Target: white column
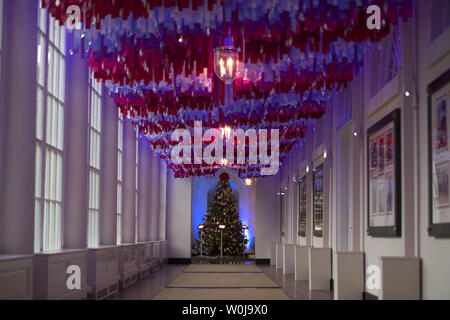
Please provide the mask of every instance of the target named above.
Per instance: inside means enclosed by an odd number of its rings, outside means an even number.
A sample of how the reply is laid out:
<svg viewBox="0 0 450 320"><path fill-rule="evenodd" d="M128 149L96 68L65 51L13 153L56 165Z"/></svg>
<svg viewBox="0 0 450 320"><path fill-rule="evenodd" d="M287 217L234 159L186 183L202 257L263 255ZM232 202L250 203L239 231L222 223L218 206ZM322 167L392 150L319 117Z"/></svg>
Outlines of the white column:
<svg viewBox="0 0 450 320"><path fill-rule="evenodd" d="M136 144L135 137L136 135L135 128L130 120L124 120L123 135L124 142L123 157L123 174L122 197L122 205L123 209L122 214L122 243L135 243L135 204L136 168Z"/></svg>
<svg viewBox="0 0 450 320"><path fill-rule="evenodd" d="M313 240L313 232L312 234L313 226L313 166L313 162L312 158L313 148L313 131L308 131L305 139L306 157L306 163L309 171L306 175L307 200L306 203L306 246L312 246Z"/></svg>
<svg viewBox="0 0 450 320"><path fill-rule="evenodd" d="M167 167L165 163L161 160L159 161L160 165L160 205L159 210L160 208L159 217L159 239L162 240L166 240L166 200L167 194L166 196L167 180Z"/></svg>
<svg viewBox="0 0 450 320"><path fill-rule="evenodd" d="M413 39L416 35L413 32L413 23L411 18L407 23L401 23L400 28L402 63L401 73L402 93L401 136L401 167L398 169L402 170L401 212L398 214L403 214L402 229L401 233L404 237L405 249L405 257L412 257L416 256L416 225L416 216L419 210L417 206L416 197L422 196L416 192L416 176L419 172L415 172L416 152L418 152L418 142L416 138L416 134L415 115L416 111L413 104L415 97L414 70L415 66L413 54ZM410 91L410 97L404 96L406 91Z"/></svg>
<svg viewBox="0 0 450 320"><path fill-rule="evenodd" d="M3 33L5 37L4 41L7 45L3 49L5 76L3 80L5 97L3 118L4 126L0 137L3 141L0 219L1 252L5 254L31 254L34 250L34 228L35 158L36 140L35 136L36 120L37 60L37 25L38 1L27 1L7 0L4 4L4 23L5 29Z"/></svg>
<svg viewBox="0 0 450 320"><path fill-rule="evenodd" d="M285 195L284 197L285 201L284 216L285 217L284 224L285 237L284 238L284 243L291 243L291 221L292 205L291 207L292 199L292 195L291 182L290 184L291 179L292 163L292 158L290 158L286 165L284 181L284 185L286 189L284 191Z"/></svg>
<svg viewBox="0 0 450 320"><path fill-rule="evenodd" d="M150 221L150 239L153 241L157 241L159 236L159 231L158 233L159 225L159 195L160 185L158 165L159 160L156 155L152 151L151 158L151 175L150 182L151 180L150 189L150 206L149 210L150 218L149 223Z"/></svg>
<svg viewBox="0 0 450 320"><path fill-rule="evenodd" d="M287 161L282 171L282 184L281 184L283 196L281 196L282 202L282 214L281 216L283 220L282 221L282 243L284 243L288 242L289 230L289 223L288 225L289 219L289 190L287 189L289 185L288 186L289 165L289 161Z"/></svg>
<svg viewBox="0 0 450 320"><path fill-rule="evenodd" d="M332 112L329 110L323 119L324 130L323 131L324 137L323 135L324 152L327 152L327 158L324 159L324 174L323 197L323 231L322 235L323 239L323 248L331 248L331 239L330 235L331 231L331 227L330 229L332 219L331 212L332 210L330 206L331 202L332 164L330 159L331 157L331 147L332 141L331 139L334 129L332 121Z"/></svg>
<svg viewBox="0 0 450 320"><path fill-rule="evenodd" d="M74 249L87 247L87 220L88 198L88 155L89 141L88 137L89 101L88 68L84 60L79 53L74 55L66 54L66 95L65 116L64 121L65 125L64 144L64 204L63 235L64 239L63 244L65 248ZM68 34L69 42L72 35Z"/></svg>
<svg viewBox="0 0 450 320"><path fill-rule="evenodd" d="M365 211L363 208L363 201L360 200L364 198L363 187L363 180L364 143L364 124L362 120L362 99L363 93L361 92L364 88L361 83L361 75L358 75L354 80L352 84L353 88L352 93L352 124L353 128L351 144L350 143L352 162L351 170L352 188L351 194L352 204L352 242L351 247L353 251L358 251L362 250L362 239L364 236L364 231L361 227L364 220L360 213Z"/></svg>
<svg viewBox="0 0 450 320"><path fill-rule="evenodd" d="M146 138L142 137L138 141L138 146L139 150L138 154L139 158L139 181L138 208L138 238L137 236L138 242L145 242L149 240L148 235L148 202L148 193L149 161L150 146Z"/></svg>
<svg viewBox="0 0 450 320"><path fill-rule="evenodd" d="M101 152L100 197L100 241L100 245L117 245L117 188L118 166L118 112L113 100L109 95L106 89L103 89L102 98L102 121L101 126L102 130L101 139Z"/></svg>
<svg viewBox="0 0 450 320"><path fill-rule="evenodd" d="M297 181L299 169L300 159L300 150L298 143L294 148L292 155L292 163L290 181L290 185L291 205L291 224L290 228L291 234L291 244L297 244L298 234L297 228L298 222L298 201L299 203L298 194L299 194L298 189L299 186Z"/></svg>

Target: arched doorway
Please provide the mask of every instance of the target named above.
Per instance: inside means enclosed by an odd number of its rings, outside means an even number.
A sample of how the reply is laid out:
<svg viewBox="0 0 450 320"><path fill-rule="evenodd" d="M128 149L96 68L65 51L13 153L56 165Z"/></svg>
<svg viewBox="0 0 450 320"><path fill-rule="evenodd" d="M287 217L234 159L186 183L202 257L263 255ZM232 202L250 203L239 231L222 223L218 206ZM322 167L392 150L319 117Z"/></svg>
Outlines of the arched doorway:
<svg viewBox="0 0 450 320"><path fill-rule="evenodd" d="M249 241L247 245L246 252L250 251L254 252L255 238L255 227L254 229L255 221L254 205L250 209L249 202L249 193L244 181L233 170L219 170L214 178L199 177L192 180L192 249L199 238L197 227L202 223L202 219L206 214L209 203L214 198L219 179L220 174L225 171L230 175L230 183L234 197L238 202L239 212L239 216L243 224L248 226L249 228L246 234Z"/></svg>

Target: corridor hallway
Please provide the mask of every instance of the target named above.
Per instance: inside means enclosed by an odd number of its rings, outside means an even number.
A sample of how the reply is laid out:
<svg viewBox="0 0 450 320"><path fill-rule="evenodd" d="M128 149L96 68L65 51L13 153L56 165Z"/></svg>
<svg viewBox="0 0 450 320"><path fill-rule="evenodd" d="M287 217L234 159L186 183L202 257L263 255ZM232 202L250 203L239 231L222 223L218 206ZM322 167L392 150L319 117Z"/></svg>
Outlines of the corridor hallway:
<svg viewBox="0 0 450 320"><path fill-rule="evenodd" d="M190 265L166 265L157 273L151 275L113 296L111 300L333 300L333 291L309 291L308 281L296 281L294 274L283 274L282 270L277 270L274 266L249 264L245 265L234 264L230 265L224 264L194 264ZM241 280L247 277L252 279ZM237 285L238 280L243 282Z"/></svg>
<svg viewBox="0 0 450 320"><path fill-rule="evenodd" d="M296 314L305 313L291 300L450 300L450 0L58 0L0 0L0 300L145 300L146 315L160 308L166 316L183 304L162 299L286 299L273 305L290 305ZM246 259L253 265L226 265ZM202 262L222 264L198 266Z"/></svg>

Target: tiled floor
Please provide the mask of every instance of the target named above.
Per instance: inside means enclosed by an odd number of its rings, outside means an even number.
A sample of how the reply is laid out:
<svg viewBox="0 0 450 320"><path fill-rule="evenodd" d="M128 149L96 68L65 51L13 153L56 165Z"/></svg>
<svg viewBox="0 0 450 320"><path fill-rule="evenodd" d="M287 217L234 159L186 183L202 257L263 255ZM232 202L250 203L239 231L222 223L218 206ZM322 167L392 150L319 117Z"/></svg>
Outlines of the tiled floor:
<svg viewBox="0 0 450 320"><path fill-rule="evenodd" d="M154 273L132 285L110 298L116 300L149 300L158 293L162 290L169 284L185 269L187 265L164 265L160 270Z"/></svg>
<svg viewBox="0 0 450 320"><path fill-rule="evenodd" d="M110 299L123 300L149 300L162 290L178 276L186 267L186 265L164 265L162 269L155 273L141 280L137 283L132 285ZM264 266L259 266L264 273L272 280L277 283L290 299L295 300L329 300L333 299L333 293L330 291L309 291L308 285L308 281L295 281L294 274L284 276L282 270L276 270L275 267L262 265Z"/></svg>
<svg viewBox="0 0 450 320"><path fill-rule="evenodd" d="M333 300L333 291L310 291L308 281L296 281L294 274L283 275L283 271L272 266L259 265L260 269L272 280L277 283L290 299L295 300Z"/></svg>

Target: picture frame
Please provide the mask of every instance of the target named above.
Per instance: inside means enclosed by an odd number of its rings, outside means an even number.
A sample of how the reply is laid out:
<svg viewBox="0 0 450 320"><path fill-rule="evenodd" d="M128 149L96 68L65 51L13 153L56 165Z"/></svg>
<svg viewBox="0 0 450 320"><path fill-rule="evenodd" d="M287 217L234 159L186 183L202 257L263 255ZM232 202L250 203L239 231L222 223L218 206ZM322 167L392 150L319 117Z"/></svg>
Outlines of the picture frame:
<svg viewBox="0 0 450 320"><path fill-rule="evenodd" d="M322 163L316 167L313 171L313 237L323 238L324 207L324 198L323 200L324 192L324 164Z"/></svg>
<svg viewBox="0 0 450 320"><path fill-rule="evenodd" d="M396 109L368 129L367 134L367 206L367 234L372 237L383 237L388 238L401 237L401 218L402 218L401 205L401 109Z"/></svg>
<svg viewBox="0 0 450 320"><path fill-rule="evenodd" d="M428 129L429 191L429 225L428 232L430 236L437 238L450 238L450 192L449 188L450 182L450 69L427 86L428 100Z"/></svg>
<svg viewBox="0 0 450 320"><path fill-rule="evenodd" d="M307 190L306 175L299 179L300 180L298 184L298 190L299 194L298 199L299 199L298 214L298 236L303 238L306 237L307 221Z"/></svg>

